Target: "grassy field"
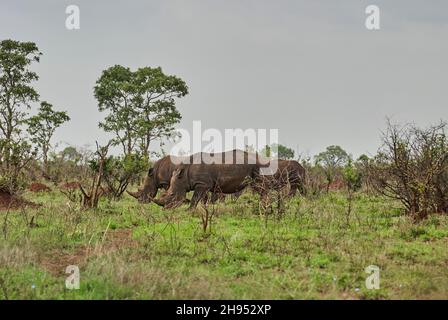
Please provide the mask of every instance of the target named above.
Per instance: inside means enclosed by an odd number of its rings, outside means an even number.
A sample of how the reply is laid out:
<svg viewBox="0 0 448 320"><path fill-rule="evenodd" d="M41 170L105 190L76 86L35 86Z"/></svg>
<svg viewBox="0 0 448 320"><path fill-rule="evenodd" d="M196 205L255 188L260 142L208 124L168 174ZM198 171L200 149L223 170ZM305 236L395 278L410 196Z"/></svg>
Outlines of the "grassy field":
<svg viewBox="0 0 448 320"><path fill-rule="evenodd" d="M56 191L38 194L26 193L25 198L43 206L0 213L0 299L279 299L448 299L448 216L434 215L418 224L402 214L399 204L382 198L357 194L351 215L347 217L347 200L342 193L334 192L317 199L295 198L289 202L283 215L260 216L257 197L247 192L236 202L230 199L216 206L210 229L204 233L200 216L204 210L188 211L186 206L173 210L163 210L153 204L140 204L128 197L119 202L103 201L97 211L84 211ZM82 285L79 290L66 290L65 285L65 268L69 265L79 265ZM365 267L376 264L381 270L381 288L377 290L367 289Z"/></svg>

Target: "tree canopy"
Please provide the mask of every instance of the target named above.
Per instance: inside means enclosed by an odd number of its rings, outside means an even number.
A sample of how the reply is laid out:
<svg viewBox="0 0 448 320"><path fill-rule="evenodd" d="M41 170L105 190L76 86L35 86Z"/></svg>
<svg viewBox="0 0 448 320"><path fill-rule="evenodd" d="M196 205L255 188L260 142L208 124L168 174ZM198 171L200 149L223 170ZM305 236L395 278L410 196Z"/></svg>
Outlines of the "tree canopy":
<svg viewBox="0 0 448 320"><path fill-rule="evenodd" d="M326 150L320 153L315 157L316 163L320 164L326 167L336 167L345 165L348 161L349 160L349 156L346 151L339 146L334 145L326 147Z"/></svg>
<svg viewBox="0 0 448 320"><path fill-rule="evenodd" d="M4 40L0 42L0 163L10 169L12 158L14 158L13 151L19 151L18 145L26 146L19 138L21 127L25 120L27 115L27 109L29 109L32 102L38 101L39 95L36 90L32 87L32 83L38 79L38 75L30 69L31 64L39 61L41 54L35 43L29 42L22 42L11 40Z"/></svg>
<svg viewBox="0 0 448 320"><path fill-rule="evenodd" d="M116 65L103 71L94 88L94 95L98 102L98 107L101 112L109 111L104 120L98 125L107 132L115 134L114 144L122 146L124 154L128 155L135 151L138 151L149 157L149 145L154 140L171 136L174 130L174 125L180 121L181 115L178 111L175 104L175 98L180 98L188 94L188 87L183 80L175 76L164 74L160 67L156 68L145 67L132 71L126 67Z"/></svg>
<svg viewBox="0 0 448 320"><path fill-rule="evenodd" d="M294 158L295 153L294 150L281 144L272 144L271 146L272 150L277 156L279 159L283 159L288 160Z"/></svg>
<svg viewBox="0 0 448 320"><path fill-rule="evenodd" d="M48 163L48 153L50 149L51 145L51 139L56 129L66 122L70 120L70 118L65 111L55 111L50 103L43 101L40 105L38 112L38 114L27 119L28 131L31 137L31 141L39 148L41 149L44 163L46 170Z"/></svg>
<svg viewBox="0 0 448 320"><path fill-rule="evenodd" d="M348 163L350 159L350 157L346 151L339 146L335 145L327 147L325 151L322 152L315 156L315 161L317 165L321 166L325 174L327 181L327 192L331 184L334 180L340 168Z"/></svg>

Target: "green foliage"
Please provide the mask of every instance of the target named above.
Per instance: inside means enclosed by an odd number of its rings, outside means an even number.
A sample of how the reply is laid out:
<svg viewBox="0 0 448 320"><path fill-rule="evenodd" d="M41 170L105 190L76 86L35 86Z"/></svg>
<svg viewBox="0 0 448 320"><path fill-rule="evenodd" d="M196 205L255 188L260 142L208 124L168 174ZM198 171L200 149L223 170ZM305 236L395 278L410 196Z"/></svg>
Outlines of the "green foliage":
<svg viewBox="0 0 448 320"><path fill-rule="evenodd" d="M339 299L445 299L448 294L448 279L446 242L448 238L448 216L438 215L418 224L396 210L397 202L381 197L368 197L362 193L354 200L353 215L357 217L346 228L345 215L347 200L345 194L332 192L315 199L295 199L288 203L281 220L268 216L267 223L252 211L250 206L258 204L258 198L247 191L237 202L228 201L218 205L211 232L204 238L200 221L201 208L190 213L185 206L174 210L163 210L153 204L139 204L128 196L117 202L101 201L97 210L87 212L66 204L66 199L57 191L50 193L25 195L27 199L43 205L38 208L10 212L7 223L2 220L2 240L0 244L0 298L19 299ZM64 290L65 268L69 263L79 265L81 274L80 290ZM370 290L365 287L365 267L372 264L381 267L380 290ZM31 228L27 222L34 215L37 227Z"/></svg>
<svg viewBox="0 0 448 320"><path fill-rule="evenodd" d="M367 155L363 154L362 155L358 157L357 162L363 163L367 163L370 159Z"/></svg>
<svg viewBox="0 0 448 320"><path fill-rule="evenodd" d="M32 148L32 147L28 142L23 140L17 141L0 140L0 149L4 150L8 150L9 154L7 159L7 163L0 166L0 190L13 194L20 192L26 185L26 174L23 169L33 160L37 153L37 150Z"/></svg>
<svg viewBox="0 0 448 320"><path fill-rule="evenodd" d="M128 68L116 65L105 70L97 81L94 90L94 95L98 102L99 111L109 111L104 120L98 125L107 132L115 134L114 145L121 145L125 154L130 154L135 151L139 151L149 157L149 145L154 140L173 135L174 126L182 118L175 105L175 98L180 98L188 94L188 88L184 81L178 77L164 74L161 68L154 68L146 67L137 69L134 73Z"/></svg>
<svg viewBox="0 0 448 320"><path fill-rule="evenodd" d="M295 158L294 157L294 153L295 154L294 150L283 145L279 144L273 144L272 143L271 148L275 155L276 153L277 158L282 159L286 159L286 160Z"/></svg>
<svg viewBox="0 0 448 320"><path fill-rule="evenodd" d="M104 161L103 177L108 189L110 197L116 200L121 198L130 182L135 182L140 175L147 169L148 163L147 159L139 154L131 153L131 154L120 156L110 156ZM99 163L97 159L93 159L89 161L90 169L98 173L99 167Z"/></svg>
<svg viewBox="0 0 448 320"><path fill-rule="evenodd" d="M362 185L362 176L359 170L354 164L352 159L349 159L342 172L343 174L344 181L350 193L351 192L356 191L360 189Z"/></svg>
<svg viewBox="0 0 448 320"><path fill-rule="evenodd" d="M343 165L348 162L349 158L349 157L346 151L339 146L335 146L334 145L327 147L326 150L318 154L315 158L315 162L324 166L324 167L335 168Z"/></svg>
<svg viewBox="0 0 448 320"><path fill-rule="evenodd" d="M39 62L41 53L33 42L22 42L11 40L2 40L0 44L0 172L3 183L3 187L14 193L20 190L23 186L23 181L25 176L24 169L38 153L22 135L23 129L27 125L31 140L42 151L44 158L44 163L47 164L47 157L50 146L50 141L55 129L63 122L68 120L68 116L64 113L54 112L51 105L46 102L42 102L38 114L28 119L28 112L33 102L39 101L39 95L32 85L38 79L38 75L29 69L34 62Z"/></svg>
<svg viewBox="0 0 448 320"><path fill-rule="evenodd" d="M75 163L79 162L81 160L82 156L75 147L70 146L65 148L60 152L60 156L61 156L63 160L71 161Z"/></svg>
<svg viewBox="0 0 448 320"><path fill-rule="evenodd" d="M327 181L327 191L329 190L329 186L334 180L336 176L339 172L342 166L343 166L348 162L350 158L346 151L339 146L335 146L333 145L326 148L326 150L322 152L315 156L315 161L316 165L322 167L326 177Z"/></svg>
<svg viewBox="0 0 448 320"><path fill-rule="evenodd" d="M47 171L48 157L48 153L50 149L51 145L51 139L56 129L66 122L70 120L70 118L65 111L54 111L52 105L47 102L43 101L40 105L37 115L31 117L26 121L28 125L28 132L31 137L31 141L40 148L43 156L44 164Z"/></svg>
<svg viewBox="0 0 448 320"><path fill-rule="evenodd" d="M261 155L267 158L270 158L272 155L272 150L271 146L267 145L260 151Z"/></svg>
<svg viewBox="0 0 448 320"><path fill-rule="evenodd" d="M0 192L11 194L15 194L24 189L25 189L26 185L27 185L27 181L23 175L14 175L10 173L7 172L0 175Z"/></svg>
<svg viewBox="0 0 448 320"><path fill-rule="evenodd" d="M38 62L41 54L35 44L31 42L20 42L12 40L4 40L0 42L0 166L9 171L13 157L18 155L17 151L13 154L12 148L24 147L20 142L21 127L24 122L31 103L36 101L40 98L38 94L31 84L38 79L38 75L29 69L33 62Z"/></svg>

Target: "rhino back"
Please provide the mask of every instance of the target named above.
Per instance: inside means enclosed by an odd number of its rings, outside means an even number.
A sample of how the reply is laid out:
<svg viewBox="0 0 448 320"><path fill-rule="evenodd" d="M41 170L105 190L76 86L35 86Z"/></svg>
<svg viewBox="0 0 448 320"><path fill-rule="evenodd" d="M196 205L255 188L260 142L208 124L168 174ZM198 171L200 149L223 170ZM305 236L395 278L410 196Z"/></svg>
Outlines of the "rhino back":
<svg viewBox="0 0 448 320"><path fill-rule="evenodd" d="M187 179L191 188L193 189L198 186L204 187L210 190L218 190L223 193L233 193L242 190L246 185L248 177L254 178L257 173L257 165L239 164L193 164L188 167Z"/></svg>

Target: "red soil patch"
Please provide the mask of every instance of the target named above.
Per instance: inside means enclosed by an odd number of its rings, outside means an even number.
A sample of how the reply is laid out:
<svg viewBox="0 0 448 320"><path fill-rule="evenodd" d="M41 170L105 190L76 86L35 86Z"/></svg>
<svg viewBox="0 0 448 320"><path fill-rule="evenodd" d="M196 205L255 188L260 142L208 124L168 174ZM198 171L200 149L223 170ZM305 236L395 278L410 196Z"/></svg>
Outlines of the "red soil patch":
<svg viewBox="0 0 448 320"><path fill-rule="evenodd" d="M332 190L340 190L344 188L345 186L344 182L341 180L337 180L333 182L329 185L329 189Z"/></svg>
<svg viewBox="0 0 448 320"><path fill-rule="evenodd" d="M73 182L68 182L64 184L63 183L60 187L61 189L70 190L78 189L80 184L80 183L75 181Z"/></svg>
<svg viewBox="0 0 448 320"><path fill-rule="evenodd" d="M117 250L121 248L129 247L133 247L137 245L136 241L132 239L132 230L128 229L118 229L116 230L111 230L107 231L104 241L95 245L84 245L77 248L74 252L69 254L54 250L43 254L40 258L40 264L51 273L56 276L59 276L65 274L65 268L70 265L76 265L80 267L87 263L88 259L93 256L98 256L108 252Z"/></svg>
<svg viewBox="0 0 448 320"><path fill-rule="evenodd" d="M37 207L38 205L36 204L16 196L15 196L3 191L0 191L0 211L12 210L24 207Z"/></svg>
<svg viewBox="0 0 448 320"><path fill-rule="evenodd" d="M29 191L34 192L49 192L52 190L49 187L41 183L32 183L29 188Z"/></svg>

